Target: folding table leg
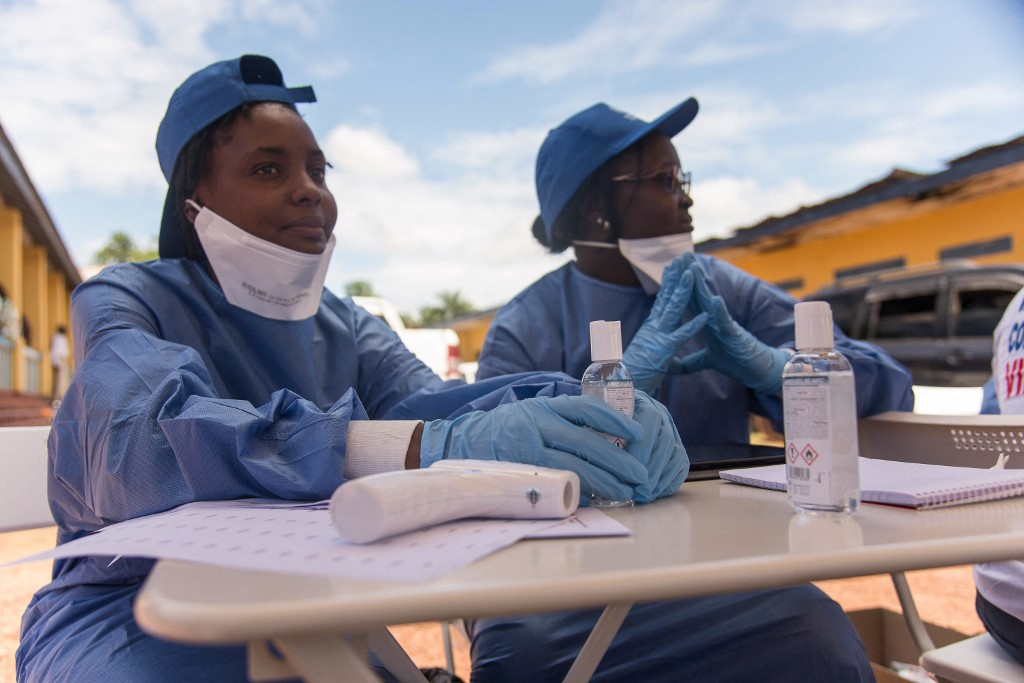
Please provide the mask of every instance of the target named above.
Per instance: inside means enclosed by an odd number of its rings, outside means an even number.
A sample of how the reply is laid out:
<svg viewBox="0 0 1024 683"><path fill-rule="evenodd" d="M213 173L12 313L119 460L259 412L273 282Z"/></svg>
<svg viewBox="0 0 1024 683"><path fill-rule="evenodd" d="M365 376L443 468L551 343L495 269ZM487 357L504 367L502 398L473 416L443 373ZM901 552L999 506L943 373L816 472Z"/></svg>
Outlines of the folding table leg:
<svg viewBox="0 0 1024 683"><path fill-rule="evenodd" d="M584 683L590 680L614 637L618 631L631 608L633 603L613 603L606 607L563 681L563 683Z"/></svg>
<svg viewBox="0 0 1024 683"><path fill-rule="evenodd" d="M331 635L303 635L274 638L273 643L303 680L309 683L333 683L339 680L355 683L381 683L379 678L368 665L366 645L362 638L351 638L341 635Z"/></svg>
<svg viewBox="0 0 1024 683"><path fill-rule="evenodd" d="M367 643L369 647L391 674L401 683L423 683L425 679L423 674L387 628L382 627L370 630L367 634Z"/></svg>

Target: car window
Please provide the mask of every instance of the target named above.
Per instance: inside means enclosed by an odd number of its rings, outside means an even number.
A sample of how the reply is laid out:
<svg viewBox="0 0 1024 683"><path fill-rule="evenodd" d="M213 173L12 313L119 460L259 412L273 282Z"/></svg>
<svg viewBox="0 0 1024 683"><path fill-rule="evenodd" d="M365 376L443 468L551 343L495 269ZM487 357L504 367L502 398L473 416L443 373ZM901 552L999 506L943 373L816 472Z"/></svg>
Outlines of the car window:
<svg viewBox="0 0 1024 683"><path fill-rule="evenodd" d="M875 304L874 327L874 338L881 339L932 337L936 336L937 320L936 305L938 296L935 292L925 292L880 299Z"/></svg>
<svg viewBox="0 0 1024 683"><path fill-rule="evenodd" d="M1004 286L980 284L957 289L953 298L953 336L991 336L998 323L1017 290Z"/></svg>
<svg viewBox="0 0 1024 683"><path fill-rule="evenodd" d="M864 288L844 292L840 292L830 295L827 299L830 304L834 323L848 336L854 337L856 332L855 328L859 306L864 296Z"/></svg>

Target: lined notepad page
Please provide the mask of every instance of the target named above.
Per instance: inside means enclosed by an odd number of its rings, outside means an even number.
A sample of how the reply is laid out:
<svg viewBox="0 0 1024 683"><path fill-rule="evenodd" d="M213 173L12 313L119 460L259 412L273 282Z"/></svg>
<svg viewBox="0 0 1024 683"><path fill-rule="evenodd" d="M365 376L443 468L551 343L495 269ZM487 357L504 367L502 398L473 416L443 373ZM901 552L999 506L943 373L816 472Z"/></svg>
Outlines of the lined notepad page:
<svg viewBox="0 0 1024 683"><path fill-rule="evenodd" d="M1003 470L960 467L859 458L861 495L861 501L887 504L920 509L948 506L1024 495L1024 470ZM782 491L786 490L785 465L768 466L721 471L720 477L737 483Z"/></svg>

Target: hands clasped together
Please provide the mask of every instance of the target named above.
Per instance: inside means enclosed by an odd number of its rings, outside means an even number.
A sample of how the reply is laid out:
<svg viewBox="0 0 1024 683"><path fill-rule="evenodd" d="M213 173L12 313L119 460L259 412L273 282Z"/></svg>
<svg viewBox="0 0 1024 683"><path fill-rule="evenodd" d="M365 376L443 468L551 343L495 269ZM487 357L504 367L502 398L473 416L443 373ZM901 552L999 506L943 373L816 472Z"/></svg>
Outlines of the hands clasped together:
<svg viewBox="0 0 1024 683"><path fill-rule="evenodd" d="M666 374L678 374L713 369L736 379L758 392L771 394L780 392L782 370L790 356L785 350L764 344L735 321L729 313L722 297L711 293L703 270L693 254L687 252L672 262L664 271L660 290L648 318L637 332L624 354L623 363L632 373L636 387L650 394L658 387ZM680 358L675 355L679 347L702 332L705 348ZM687 311L693 318L683 323Z"/></svg>

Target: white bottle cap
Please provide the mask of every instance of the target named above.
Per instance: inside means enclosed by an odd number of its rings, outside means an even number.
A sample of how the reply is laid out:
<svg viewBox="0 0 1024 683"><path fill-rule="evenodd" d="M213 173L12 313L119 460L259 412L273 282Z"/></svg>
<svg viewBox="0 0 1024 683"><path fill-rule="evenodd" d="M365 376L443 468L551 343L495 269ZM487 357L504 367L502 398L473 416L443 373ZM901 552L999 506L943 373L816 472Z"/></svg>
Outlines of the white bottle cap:
<svg viewBox="0 0 1024 683"><path fill-rule="evenodd" d="M618 361L622 359L622 346L620 321L592 321L590 325L591 357L592 362L609 361Z"/></svg>
<svg viewBox="0 0 1024 683"><path fill-rule="evenodd" d="M831 349L834 345L834 339L831 306L822 300L796 303L794 311L795 325L795 341L797 350L814 349Z"/></svg>

